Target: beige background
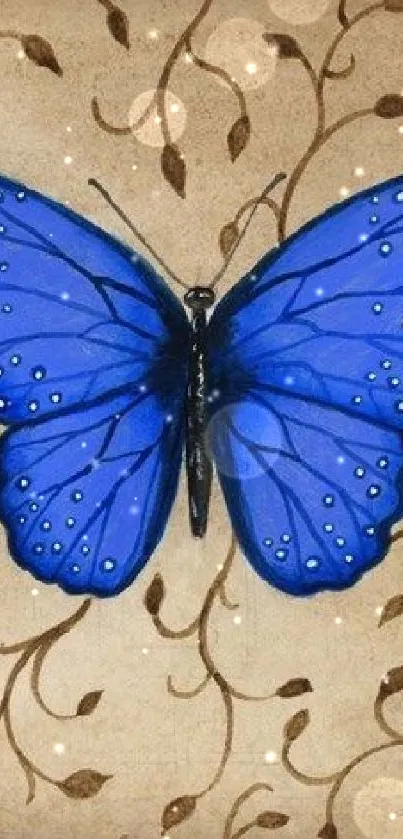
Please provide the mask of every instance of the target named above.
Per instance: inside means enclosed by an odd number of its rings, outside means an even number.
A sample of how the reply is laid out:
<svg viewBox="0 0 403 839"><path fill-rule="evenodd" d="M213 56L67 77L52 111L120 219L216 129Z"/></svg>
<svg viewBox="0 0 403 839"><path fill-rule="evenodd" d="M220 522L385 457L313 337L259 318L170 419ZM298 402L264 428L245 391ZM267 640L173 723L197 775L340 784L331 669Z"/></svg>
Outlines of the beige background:
<svg viewBox="0 0 403 839"><path fill-rule="evenodd" d="M235 164L229 161L225 137L238 113L236 101L223 84L180 57L168 87L186 110L186 129L177 141L185 155L188 173L187 198L183 202L162 178L153 124L139 138L109 136L93 121L89 101L97 94L105 117L122 126L138 95L154 88L168 52L202 3L189 0L121 0L130 22L131 51L114 42L105 23L106 10L95 0L1 0L0 29L39 34L49 40L64 71L62 79L22 57L16 40L0 40L0 169L53 196L130 241L128 232L86 182L90 176L99 178L172 267L188 283L208 281L221 264L217 233L247 199L259 193L277 170L291 172L310 141L314 130L315 100L301 61L269 61L255 44L259 31L288 33L297 38L315 67L320 65L326 46L338 30L336 1L317 0L215 0L193 41L198 54L219 60L243 85L252 126L251 142ZM26 808L26 781L5 734L1 732L0 833L3 839L149 839L160 835L162 809L177 796L196 793L211 781L221 757L225 732L223 701L214 682L194 699L181 700L168 694L165 681L171 673L178 688L192 689L204 676L196 639L173 640L161 638L143 604L145 591L157 571L163 576L166 592L161 615L168 626L181 629L197 615L229 546L230 530L220 493L215 488L208 536L201 545L189 536L184 481L163 544L133 586L113 601L94 601L86 618L51 650L43 671L43 696L55 712L72 714L84 693L103 689L103 696L93 715L66 722L51 719L36 705L29 688L29 667L18 680L11 704L13 729L24 753L52 778L61 779L86 766L113 776L93 799L74 800L38 778L36 799ZM168 833L181 839L222 838L226 817L236 797L255 782L271 783L275 794L259 791L240 811L234 832L267 808L282 812L291 818L278 835L310 839L323 827L327 786L307 786L288 775L280 760L283 724L301 708L310 708L311 723L290 752L298 770L318 776L334 773L361 752L387 740L374 720L373 703L383 674L402 663L401 618L378 629L380 606L403 590L401 543L396 544L386 560L350 591L299 600L280 594L261 581L238 553L226 589L239 608L229 612L217 599L208 626L209 645L220 673L240 691L250 694L272 693L291 677L309 677L314 692L292 699L273 698L259 703L236 700L232 752L220 784L198 802L195 815ZM370 118L348 127L330 141L309 166L295 194L289 217L289 231L339 199L343 187L351 192L402 172L403 136L399 121ZM372 104L382 94L403 91L402 37L403 15L380 11L359 23L345 39L332 66L341 69L353 51L358 65L350 79L325 83L329 121ZM403 748L393 748L362 762L346 779L334 810L341 839L390 839L403 835ZM35 581L11 562L2 533L0 640L14 644L50 627L72 613L80 601ZM268 208L261 208L219 291L228 288L277 240ZM389 700L386 713L390 724L403 729L401 696ZM0 665L4 685L17 656L3 656ZM258 71L244 74L247 50ZM350 15L370 4L350 0ZM257 839L265 832L256 826L248 835ZM244 36L233 38L233 18Z"/></svg>

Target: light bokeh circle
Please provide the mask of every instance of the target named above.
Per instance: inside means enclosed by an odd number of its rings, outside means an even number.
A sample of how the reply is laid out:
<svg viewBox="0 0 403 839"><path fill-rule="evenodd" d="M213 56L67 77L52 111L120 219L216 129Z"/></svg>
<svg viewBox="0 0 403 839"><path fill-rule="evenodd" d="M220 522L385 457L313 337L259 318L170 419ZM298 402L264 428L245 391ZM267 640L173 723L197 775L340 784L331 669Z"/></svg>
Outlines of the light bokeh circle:
<svg viewBox="0 0 403 839"><path fill-rule="evenodd" d="M330 0L268 0L269 6L272 12L280 19L295 25L305 25L317 20L326 12L330 4Z"/></svg>
<svg viewBox="0 0 403 839"><path fill-rule="evenodd" d="M129 126L132 128L133 135L143 144L154 147L161 147L165 144L159 118L157 114L156 106L154 105L146 121L140 127L136 127L136 124L151 102L156 92L153 88L143 92L134 100L129 110L128 119ZM170 91L166 91L166 111L169 130L171 138L173 142L177 141L185 129L187 116L186 109L182 101Z"/></svg>
<svg viewBox="0 0 403 839"><path fill-rule="evenodd" d="M274 74L277 61L277 48L266 43L262 37L267 30L266 25L254 20L243 18L231 18L218 25L206 43L205 57L206 61L225 70L239 85L243 90L250 89L255 89L265 85Z"/></svg>
<svg viewBox="0 0 403 839"><path fill-rule="evenodd" d="M401 839L403 832L403 780L391 777L379 777L372 780L359 790L355 797L353 805L353 815L355 823L365 839Z"/></svg>

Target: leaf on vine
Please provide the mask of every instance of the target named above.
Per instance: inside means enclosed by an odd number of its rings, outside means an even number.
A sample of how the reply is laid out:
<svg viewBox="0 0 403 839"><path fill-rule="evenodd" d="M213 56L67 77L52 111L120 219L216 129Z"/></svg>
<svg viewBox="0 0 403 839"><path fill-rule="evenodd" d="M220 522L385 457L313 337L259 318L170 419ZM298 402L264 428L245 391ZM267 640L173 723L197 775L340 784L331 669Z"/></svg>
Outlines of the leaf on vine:
<svg viewBox="0 0 403 839"><path fill-rule="evenodd" d="M57 784L60 790L68 797L76 799L86 799L95 796L101 789L107 780L111 779L112 775L104 775L92 769L84 769L76 772Z"/></svg>
<svg viewBox="0 0 403 839"><path fill-rule="evenodd" d="M249 118L245 113L235 121L230 130L227 136L227 142L230 155L232 162L235 161L246 147L250 139L251 127Z"/></svg>
<svg viewBox="0 0 403 839"><path fill-rule="evenodd" d="M301 677L291 679L276 690L275 695L282 698L290 698L302 695L307 692L312 692L313 690L311 683L307 678Z"/></svg>
<svg viewBox="0 0 403 839"><path fill-rule="evenodd" d="M195 796L185 795L170 802L164 809L161 822L163 832L166 832L175 826L190 818L195 810L197 800Z"/></svg>
<svg viewBox="0 0 403 839"><path fill-rule="evenodd" d="M318 833L318 839L338 839L338 832L334 824L328 822L324 826Z"/></svg>
<svg viewBox="0 0 403 839"><path fill-rule="evenodd" d="M97 706L102 696L103 692L101 689L97 691L89 692L82 698L77 707L77 716L87 716L93 713Z"/></svg>
<svg viewBox="0 0 403 839"><path fill-rule="evenodd" d="M160 574L156 574L153 579L148 588L145 595L144 602L146 608L150 615L155 616L158 614L165 594L165 590L163 580Z"/></svg>
<svg viewBox="0 0 403 839"><path fill-rule="evenodd" d="M403 97L399 94L387 94L380 98L376 103L374 109L374 113L378 116L385 119L390 119L403 116Z"/></svg>
<svg viewBox="0 0 403 839"><path fill-rule="evenodd" d="M401 594L392 597L388 600L383 609L380 618L378 626L379 627L390 621L403 614L403 595Z"/></svg>
<svg viewBox="0 0 403 839"><path fill-rule="evenodd" d="M285 814L277 812L270 811L266 811L259 814L256 819L256 825L259 827L269 829L277 829L282 827L286 825L289 820L289 816Z"/></svg>
<svg viewBox="0 0 403 839"><path fill-rule="evenodd" d="M341 25L344 29L346 29L350 26L346 11L346 0L340 0L338 8L338 19Z"/></svg>
<svg viewBox="0 0 403 839"><path fill-rule="evenodd" d="M323 72L325 77L331 80L347 79L353 72L355 68L356 64L355 56L352 53L350 56L349 64L344 68L340 70L332 70L326 67Z"/></svg>
<svg viewBox="0 0 403 839"><path fill-rule="evenodd" d="M180 197L185 198L186 167L185 162L178 149L174 144L166 144L162 150L161 159L161 167L163 175Z"/></svg>
<svg viewBox="0 0 403 839"><path fill-rule="evenodd" d="M382 680L378 694L377 701L384 701L386 698L403 690L403 665L398 667L394 668L388 672L386 678Z"/></svg>
<svg viewBox="0 0 403 839"><path fill-rule="evenodd" d="M127 49L130 47L129 34L129 24L127 16L118 6L111 6L107 15L107 24L110 32L115 40Z"/></svg>
<svg viewBox="0 0 403 839"><path fill-rule="evenodd" d="M287 743L293 742L295 740L301 735L309 723L310 721L309 711L306 709L302 709L293 716L286 724L284 728L284 737Z"/></svg>
<svg viewBox="0 0 403 839"><path fill-rule="evenodd" d="M58 62L52 47L50 43L40 36L34 34L21 37L21 43L27 57L34 63L39 66L45 67L49 69L58 76L62 76L63 72Z"/></svg>
<svg viewBox="0 0 403 839"><path fill-rule="evenodd" d="M395 12L403 12L403 0L385 0L384 7L386 11Z"/></svg>
<svg viewBox="0 0 403 839"><path fill-rule="evenodd" d="M277 54L279 59L297 59L301 58L302 52L298 42L292 37L286 34L280 33L265 33L262 37L269 46L274 45L277 47Z"/></svg>
<svg viewBox="0 0 403 839"><path fill-rule="evenodd" d="M228 255L237 241L239 237L239 230L238 225L234 222L230 222L225 225L222 228L219 235L219 244L221 252L224 257Z"/></svg>

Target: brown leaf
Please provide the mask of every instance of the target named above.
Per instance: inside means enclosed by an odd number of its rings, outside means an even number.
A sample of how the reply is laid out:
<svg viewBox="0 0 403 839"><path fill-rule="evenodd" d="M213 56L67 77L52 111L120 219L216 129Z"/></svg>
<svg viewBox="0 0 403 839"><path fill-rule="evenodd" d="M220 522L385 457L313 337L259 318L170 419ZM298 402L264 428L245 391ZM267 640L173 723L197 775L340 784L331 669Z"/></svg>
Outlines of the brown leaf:
<svg viewBox="0 0 403 839"><path fill-rule="evenodd" d="M219 235L219 244L221 252L224 257L228 255L232 249L239 237L239 228L235 222L230 222L225 225L222 228Z"/></svg>
<svg viewBox="0 0 403 839"><path fill-rule="evenodd" d="M110 32L115 40L128 49L130 48L129 33L129 24L127 16L118 6L113 6L108 10L107 20L107 24Z"/></svg>
<svg viewBox="0 0 403 839"><path fill-rule="evenodd" d="M403 116L403 97L399 94L387 94L379 99L376 103L374 109L374 113L381 118L390 119Z"/></svg>
<svg viewBox="0 0 403 839"><path fill-rule="evenodd" d="M400 594L392 597L388 600L383 609L380 618L378 626L380 627L386 623L403 614L403 595Z"/></svg>
<svg viewBox="0 0 403 839"><path fill-rule="evenodd" d="M289 816L281 813L269 811L266 811L259 814L256 819L256 825L262 828L273 829L277 829L282 827L286 825L289 820Z"/></svg>
<svg viewBox="0 0 403 839"><path fill-rule="evenodd" d="M185 198L186 168L184 160L175 144L166 144L162 150L161 159L161 168L164 176L180 197Z"/></svg>
<svg viewBox="0 0 403 839"><path fill-rule="evenodd" d="M386 11L395 12L403 12L403 0L385 0L384 7Z"/></svg>
<svg viewBox="0 0 403 839"><path fill-rule="evenodd" d="M294 678L288 681L276 690L275 695L284 698L290 698L298 696L308 692L312 692L312 686L310 682L307 678L301 677L299 678Z"/></svg>
<svg viewBox="0 0 403 839"><path fill-rule="evenodd" d="M76 799L86 799L95 796L103 786L105 782L111 778L111 775L104 775L92 769L84 769L76 772L57 784L59 788L68 797Z"/></svg>
<svg viewBox="0 0 403 839"><path fill-rule="evenodd" d="M59 76L62 76L63 72L57 60L52 47L49 42L40 36L34 34L32 35L22 36L21 43L25 52L26 56L38 66L46 67Z"/></svg>
<svg viewBox="0 0 403 839"><path fill-rule="evenodd" d="M310 721L309 711L306 709L302 709L293 716L286 724L284 728L284 734L285 740L289 743L297 739L302 733L309 723Z"/></svg>
<svg viewBox="0 0 403 839"><path fill-rule="evenodd" d="M338 839L338 832L334 824L330 823L326 823L323 828L319 831L318 835L318 839Z"/></svg>
<svg viewBox="0 0 403 839"><path fill-rule="evenodd" d="M269 46L274 45L277 47L277 54L279 59L299 59L302 54L301 49L297 41L292 37L286 34L278 33L274 34L270 33L264 33L263 38Z"/></svg>
<svg viewBox="0 0 403 839"><path fill-rule="evenodd" d="M403 690L403 665L398 667L394 668L388 672L386 678L381 683L378 695L378 700L382 701L388 697Z"/></svg>
<svg viewBox="0 0 403 839"><path fill-rule="evenodd" d="M190 818L194 811L196 806L196 796L184 795L170 802L164 809L161 821L163 832L166 832L175 826Z"/></svg>
<svg viewBox="0 0 403 839"><path fill-rule="evenodd" d="M148 588L145 595L144 601L146 608L150 615L157 615L164 597L165 592L163 580L160 574L156 574L153 579Z"/></svg>
<svg viewBox="0 0 403 839"><path fill-rule="evenodd" d="M91 714L96 708L102 696L103 692L101 689L97 691L89 692L82 698L77 707L77 716L86 716Z"/></svg>
<svg viewBox="0 0 403 839"><path fill-rule="evenodd" d="M249 117L245 114L235 121L230 130L227 136L227 142L231 159L233 163L245 148L249 142L251 129Z"/></svg>

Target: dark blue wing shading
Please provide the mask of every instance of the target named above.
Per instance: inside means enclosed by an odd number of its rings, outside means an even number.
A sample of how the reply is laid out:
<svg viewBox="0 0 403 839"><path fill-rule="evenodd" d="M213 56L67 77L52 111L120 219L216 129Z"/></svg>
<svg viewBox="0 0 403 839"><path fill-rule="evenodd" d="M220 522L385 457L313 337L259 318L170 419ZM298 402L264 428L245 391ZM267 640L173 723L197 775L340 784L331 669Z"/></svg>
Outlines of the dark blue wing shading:
<svg viewBox="0 0 403 839"><path fill-rule="evenodd" d="M403 421L403 178L398 178L359 194L313 221L267 257L219 303L211 322L211 387L220 396L212 401L212 444L235 531L248 557L261 575L286 591L303 594L324 588L344 587L355 581L364 570L382 558L386 550L390 525L401 515L399 470L402 466L401 433ZM224 455L223 433L232 456ZM247 426L246 441L241 440L242 422ZM324 499L332 497L329 519ZM243 470L247 450L248 469ZM254 474L248 477L252 459ZM282 537L292 537L289 545Z"/></svg>
<svg viewBox="0 0 403 839"><path fill-rule="evenodd" d="M95 226L43 196L5 179L0 179L0 422L11 427L2 440L0 460L2 475L0 515L8 530L12 552L17 561L42 579L59 583L68 591L111 595L128 585L155 547L163 531L175 493L179 473L183 432L188 326L183 307L146 262ZM73 492L83 492L83 502L74 504ZM66 525L68 519L75 519L74 527Z"/></svg>

